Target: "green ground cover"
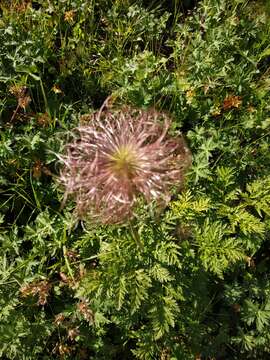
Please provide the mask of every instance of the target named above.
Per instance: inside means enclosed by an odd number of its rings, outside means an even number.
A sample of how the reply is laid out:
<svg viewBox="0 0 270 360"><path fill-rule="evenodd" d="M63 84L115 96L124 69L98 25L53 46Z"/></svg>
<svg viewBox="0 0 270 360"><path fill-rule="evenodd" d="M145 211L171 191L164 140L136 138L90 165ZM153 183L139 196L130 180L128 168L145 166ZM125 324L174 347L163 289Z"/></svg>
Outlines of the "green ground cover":
<svg viewBox="0 0 270 360"><path fill-rule="evenodd" d="M202 0L196 3L191 1L72 0L2 1L0 6L0 242L0 358L4 360L69 359L127 359L196 360L270 359L270 172L270 6L268 1L236 0ZM74 202L70 198L62 208L63 190L57 181L60 167L56 154L62 153L70 131L80 123L87 123L90 114L97 110L109 95L118 107L126 105L143 109L155 108L170 115L173 120L170 131L175 136L181 132L185 137L193 158L181 191L175 191L168 206L157 215L153 204L139 204L133 224L97 225L90 221L78 221L74 216Z"/></svg>

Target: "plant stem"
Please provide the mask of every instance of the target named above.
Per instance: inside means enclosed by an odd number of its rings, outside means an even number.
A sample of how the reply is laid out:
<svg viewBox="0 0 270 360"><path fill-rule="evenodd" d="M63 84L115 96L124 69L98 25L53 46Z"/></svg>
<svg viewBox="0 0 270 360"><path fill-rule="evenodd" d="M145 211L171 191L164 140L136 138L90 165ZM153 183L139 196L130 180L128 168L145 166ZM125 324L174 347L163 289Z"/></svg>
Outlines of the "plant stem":
<svg viewBox="0 0 270 360"><path fill-rule="evenodd" d="M140 250L143 250L143 245L141 241L137 230L132 222L133 221L129 221L129 225L131 233L131 234L137 245Z"/></svg>

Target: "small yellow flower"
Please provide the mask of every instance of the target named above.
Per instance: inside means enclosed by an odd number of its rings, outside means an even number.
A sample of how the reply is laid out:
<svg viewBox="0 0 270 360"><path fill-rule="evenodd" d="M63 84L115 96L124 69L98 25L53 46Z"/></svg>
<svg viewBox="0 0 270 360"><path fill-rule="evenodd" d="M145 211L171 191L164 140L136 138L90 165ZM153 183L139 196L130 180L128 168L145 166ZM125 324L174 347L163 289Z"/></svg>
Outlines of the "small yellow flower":
<svg viewBox="0 0 270 360"><path fill-rule="evenodd" d="M191 89L187 91L186 94L187 103L190 104L191 104L195 96L195 91L192 89Z"/></svg>
<svg viewBox="0 0 270 360"><path fill-rule="evenodd" d="M59 86L60 85L54 84L52 88L52 91L56 94L63 94L63 92Z"/></svg>
<svg viewBox="0 0 270 360"><path fill-rule="evenodd" d="M211 114L212 116L216 117L220 115L221 115L221 109L219 105L216 105L213 109L212 107Z"/></svg>
<svg viewBox="0 0 270 360"><path fill-rule="evenodd" d="M66 11L64 15L64 20L69 23L73 23L74 22L75 12L74 10L68 10L70 11Z"/></svg>
<svg viewBox="0 0 270 360"><path fill-rule="evenodd" d="M16 85L12 85L9 89L9 92L18 99L25 96L27 93L27 87L23 85L22 85L14 84Z"/></svg>

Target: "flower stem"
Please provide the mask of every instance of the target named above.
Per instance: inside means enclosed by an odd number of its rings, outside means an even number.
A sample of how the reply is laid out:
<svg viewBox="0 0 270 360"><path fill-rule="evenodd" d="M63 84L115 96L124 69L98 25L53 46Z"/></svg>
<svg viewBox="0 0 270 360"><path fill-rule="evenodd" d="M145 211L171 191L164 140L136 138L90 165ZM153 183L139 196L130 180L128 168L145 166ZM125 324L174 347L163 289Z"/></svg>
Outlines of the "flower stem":
<svg viewBox="0 0 270 360"><path fill-rule="evenodd" d="M143 245L140 239L140 237L137 230L134 225L132 221L129 221L129 225L131 233L132 236L135 241L138 248L140 248L140 250L143 250Z"/></svg>

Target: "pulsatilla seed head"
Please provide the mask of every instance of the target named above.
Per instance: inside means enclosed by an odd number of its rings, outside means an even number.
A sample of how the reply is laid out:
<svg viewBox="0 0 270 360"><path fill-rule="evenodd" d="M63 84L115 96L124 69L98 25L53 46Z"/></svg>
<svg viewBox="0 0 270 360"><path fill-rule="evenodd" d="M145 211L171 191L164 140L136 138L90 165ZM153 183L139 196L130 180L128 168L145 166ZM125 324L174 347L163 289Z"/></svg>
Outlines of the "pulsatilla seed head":
<svg viewBox="0 0 270 360"><path fill-rule="evenodd" d="M110 110L100 111L90 117L87 125L79 126L73 133L73 140L66 146L64 155L59 156L63 164L60 176L60 180L65 188L64 203L68 195L72 195L76 203L76 213L81 217L89 216L103 223L120 223L133 216L133 209L137 199L142 195L148 203L153 200L166 204L170 198L170 191L172 186L181 186L184 174L191 162L191 155L182 136L173 137L168 134L170 123L169 117L164 113L160 113L154 110L145 111L126 107L119 110Z"/></svg>

